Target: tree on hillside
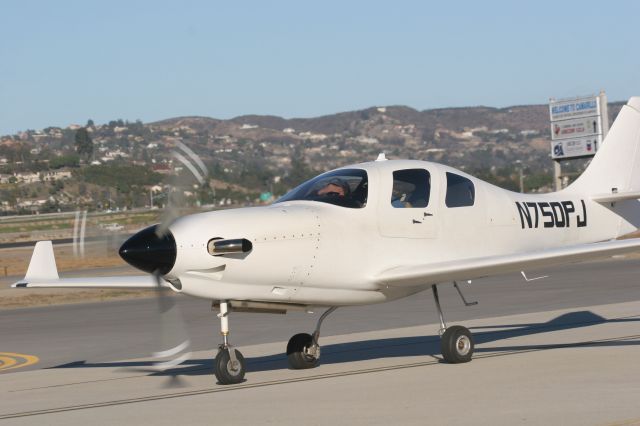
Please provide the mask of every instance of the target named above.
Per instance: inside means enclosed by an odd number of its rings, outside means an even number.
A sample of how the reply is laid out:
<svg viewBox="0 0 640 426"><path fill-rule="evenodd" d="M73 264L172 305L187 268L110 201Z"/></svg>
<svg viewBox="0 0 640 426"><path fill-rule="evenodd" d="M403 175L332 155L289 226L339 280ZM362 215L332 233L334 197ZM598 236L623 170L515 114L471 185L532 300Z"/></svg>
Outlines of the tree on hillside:
<svg viewBox="0 0 640 426"><path fill-rule="evenodd" d="M291 163L291 169L288 175L285 179L286 183L292 188L304 182L309 179L315 175L314 171L310 169L306 162L303 154L300 149L296 149L292 156Z"/></svg>
<svg viewBox="0 0 640 426"><path fill-rule="evenodd" d="M88 160L93 153L93 142L89 133L85 127L78 129L75 134L75 146L79 156L84 157Z"/></svg>

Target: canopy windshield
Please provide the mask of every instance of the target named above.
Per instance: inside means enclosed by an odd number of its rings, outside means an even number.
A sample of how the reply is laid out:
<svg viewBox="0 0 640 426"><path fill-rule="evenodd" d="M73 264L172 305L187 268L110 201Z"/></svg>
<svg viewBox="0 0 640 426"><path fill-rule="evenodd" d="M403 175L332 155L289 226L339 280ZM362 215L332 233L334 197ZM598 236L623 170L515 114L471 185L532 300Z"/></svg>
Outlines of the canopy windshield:
<svg viewBox="0 0 640 426"><path fill-rule="evenodd" d="M353 208L361 208L366 205L368 192L368 181L366 171L361 169L342 169L323 174L308 181L295 188L276 201L281 202L298 200L315 201L328 203L344 207Z"/></svg>

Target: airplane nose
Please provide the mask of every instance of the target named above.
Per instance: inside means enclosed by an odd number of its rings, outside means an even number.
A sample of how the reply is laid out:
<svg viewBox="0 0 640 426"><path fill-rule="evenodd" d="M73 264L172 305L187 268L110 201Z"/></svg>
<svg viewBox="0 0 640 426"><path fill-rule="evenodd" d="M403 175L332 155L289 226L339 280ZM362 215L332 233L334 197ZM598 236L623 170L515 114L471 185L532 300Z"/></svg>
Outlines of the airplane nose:
<svg viewBox="0 0 640 426"><path fill-rule="evenodd" d="M163 275L167 273L173 268L176 258L176 244L173 235L167 230L162 235L158 235L156 231L158 225L154 225L143 230L135 234L123 243L119 250L119 254L123 260L136 268L149 273L153 273L156 271Z"/></svg>

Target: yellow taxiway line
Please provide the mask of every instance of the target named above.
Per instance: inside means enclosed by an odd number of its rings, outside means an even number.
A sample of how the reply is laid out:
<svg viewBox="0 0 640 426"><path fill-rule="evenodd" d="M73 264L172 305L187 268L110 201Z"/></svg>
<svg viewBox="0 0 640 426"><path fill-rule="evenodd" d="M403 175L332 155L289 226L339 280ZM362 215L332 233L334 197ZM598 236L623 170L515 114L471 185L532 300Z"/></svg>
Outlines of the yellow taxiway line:
<svg viewBox="0 0 640 426"><path fill-rule="evenodd" d="M39 357L32 355L20 354L16 353L0 352L0 372L12 369L20 368L35 364L39 361Z"/></svg>

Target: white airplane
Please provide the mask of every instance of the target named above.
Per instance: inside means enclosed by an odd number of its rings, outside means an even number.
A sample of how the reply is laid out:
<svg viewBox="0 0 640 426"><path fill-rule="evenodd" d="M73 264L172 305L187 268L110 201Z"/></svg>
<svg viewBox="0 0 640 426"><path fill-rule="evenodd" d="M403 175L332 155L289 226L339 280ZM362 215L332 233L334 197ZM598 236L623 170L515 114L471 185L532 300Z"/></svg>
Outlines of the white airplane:
<svg viewBox="0 0 640 426"><path fill-rule="evenodd" d="M240 383L245 376L245 362L240 352L228 343L230 311L280 312L327 307L312 334L302 333L291 337L286 349L291 368L298 369L316 367L320 356L319 335L322 322L336 307L387 302L431 288L440 318L442 357L449 363L470 362L475 346L470 330L460 325L446 326L438 299L437 284L586 260L639 250L640 239L614 240L640 227L640 97L633 97L622 109L603 144L584 173L566 189L550 194L523 194L504 190L453 168L425 161L385 160L383 154L375 161L332 170L300 185L269 206L208 212L185 216L168 225L166 231L157 225L144 229L125 242L120 249L121 258L150 276L71 278L59 278L50 241L37 242L25 277L13 287L154 288L159 285L180 293L212 300L219 310L223 340L215 360L215 374L220 384ZM165 353L176 353L181 347Z"/></svg>

